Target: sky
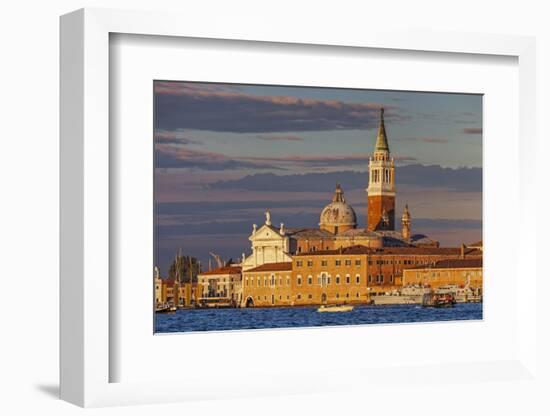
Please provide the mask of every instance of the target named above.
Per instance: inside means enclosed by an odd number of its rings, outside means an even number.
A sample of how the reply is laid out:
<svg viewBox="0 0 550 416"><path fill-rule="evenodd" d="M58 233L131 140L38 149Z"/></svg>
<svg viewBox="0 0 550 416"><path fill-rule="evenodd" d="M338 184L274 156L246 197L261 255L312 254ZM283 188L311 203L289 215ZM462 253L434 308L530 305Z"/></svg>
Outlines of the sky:
<svg viewBox="0 0 550 416"><path fill-rule="evenodd" d="M385 109L384 115L390 150L396 164L396 221L406 202L412 215L412 232L427 234L446 247L481 240L482 196L482 95L463 94L277 86L155 81L154 136L155 156L155 261L164 275L178 248L185 254L197 257L207 270L211 250L226 260L250 253L249 235L253 224L263 224L265 210L270 209L273 224L284 223L286 227L317 227L321 210L331 199L336 183L341 183L347 201L356 211L360 228L365 226L368 159L374 148L381 106Z"/></svg>

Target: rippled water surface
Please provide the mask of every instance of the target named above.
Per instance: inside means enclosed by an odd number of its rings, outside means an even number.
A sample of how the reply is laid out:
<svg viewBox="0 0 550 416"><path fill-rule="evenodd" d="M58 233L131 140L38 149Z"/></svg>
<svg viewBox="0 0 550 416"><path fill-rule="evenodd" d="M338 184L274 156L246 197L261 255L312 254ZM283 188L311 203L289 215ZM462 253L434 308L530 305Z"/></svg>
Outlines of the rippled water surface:
<svg viewBox="0 0 550 416"><path fill-rule="evenodd" d="M374 306L355 306L352 312L330 313L318 313L316 307L251 308L233 309L199 309L179 310L175 313L159 314L155 315L156 331L162 333L171 332L210 331L246 329L281 328L345 325L398 323L466 320L482 320L482 303L470 303L468 304L458 304L451 308L426 308L416 305Z"/></svg>

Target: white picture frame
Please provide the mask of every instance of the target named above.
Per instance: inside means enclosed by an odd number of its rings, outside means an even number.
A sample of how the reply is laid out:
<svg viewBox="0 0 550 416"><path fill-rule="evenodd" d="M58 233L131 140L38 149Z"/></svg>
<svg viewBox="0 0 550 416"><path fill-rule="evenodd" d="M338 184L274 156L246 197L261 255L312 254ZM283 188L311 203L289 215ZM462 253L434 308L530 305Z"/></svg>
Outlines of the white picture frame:
<svg viewBox="0 0 550 416"><path fill-rule="evenodd" d="M331 33L314 27L306 32L292 26L283 30L275 24L250 25L219 21L212 27L177 14L97 9L83 9L61 17L61 303L60 307L61 331L60 347L61 373L61 398L81 406L99 406L261 395L340 391L344 389L361 389L363 385L398 376L406 383L440 383L440 374L450 370L462 382L479 382L484 379L536 380L536 299L537 271L530 246L536 239L532 213L529 209L535 195L534 182L527 173L530 161L526 148L534 149L536 137L535 79L535 43L534 38L502 35L421 32L369 29ZM517 58L519 71L519 157L520 168L518 222L523 231L516 241L517 258L522 267L524 283L534 290L524 293L517 303L518 345L507 360L466 363L445 362L402 369L371 368L367 375L356 369L344 368L328 372L322 384L313 373L291 378L286 375L267 370L263 378L229 387L225 381L208 381L198 375L193 382L112 382L111 365L119 358L111 347L110 312L113 308L109 278L112 265L109 252L111 218L110 193L110 172L113 168L109 150L110 114L109 36L114 33L277 43L361 48L393 50L426 51L444 54L501 55Z"/></svg>

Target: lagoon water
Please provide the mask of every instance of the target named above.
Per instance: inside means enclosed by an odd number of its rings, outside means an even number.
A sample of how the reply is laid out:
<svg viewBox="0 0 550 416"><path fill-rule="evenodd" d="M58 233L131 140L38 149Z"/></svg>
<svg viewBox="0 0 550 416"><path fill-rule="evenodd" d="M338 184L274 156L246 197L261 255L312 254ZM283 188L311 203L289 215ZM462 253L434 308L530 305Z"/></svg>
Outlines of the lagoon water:
<svg viewBox="0 0 550 416"><path fill-rule="evenodd" d="M482 303L469 303L467 304L458 304L451 308L426 308L416 305L375 306L371 305L355 306L352 312L332 313L318 313L316 307L245 308L237 309L183 309L174 313L160 314L155 314L155 332L160 333L254 329L327 326L344 325L402 323L465 320L482 320Z"/></svg>

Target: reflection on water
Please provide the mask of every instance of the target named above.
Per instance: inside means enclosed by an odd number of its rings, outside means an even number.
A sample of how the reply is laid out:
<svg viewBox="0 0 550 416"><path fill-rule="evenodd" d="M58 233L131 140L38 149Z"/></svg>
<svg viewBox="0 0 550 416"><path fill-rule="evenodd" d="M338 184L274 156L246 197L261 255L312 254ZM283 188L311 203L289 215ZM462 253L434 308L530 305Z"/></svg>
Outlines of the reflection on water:
<svg viewBox="0 0 550 416"><path fill-rule="evenodd" d="M255 329L347 325L445 321L462 320L482 320L482 303L470 303L468 304L458 304L451 308L426 308L416 305L372 306L363 305L354 307L353 311L338 313L318 313L316 307L253 308L231 309L196 309L182 310L169 314L156 314L155 318L156 332L164 333L169 332L210 331L246 329Z"/></svg>

